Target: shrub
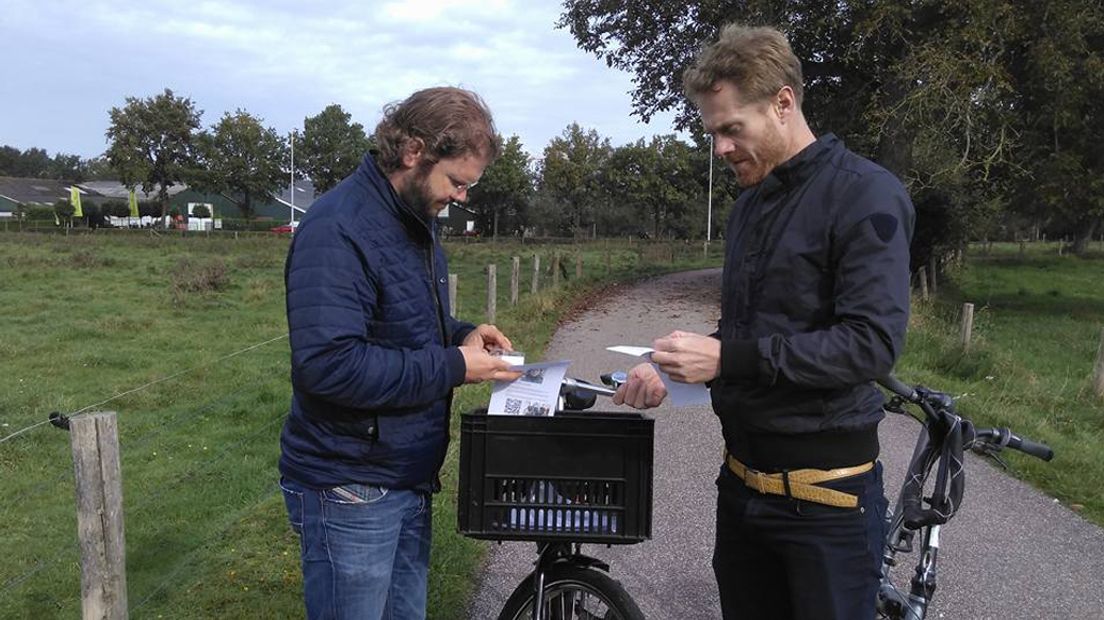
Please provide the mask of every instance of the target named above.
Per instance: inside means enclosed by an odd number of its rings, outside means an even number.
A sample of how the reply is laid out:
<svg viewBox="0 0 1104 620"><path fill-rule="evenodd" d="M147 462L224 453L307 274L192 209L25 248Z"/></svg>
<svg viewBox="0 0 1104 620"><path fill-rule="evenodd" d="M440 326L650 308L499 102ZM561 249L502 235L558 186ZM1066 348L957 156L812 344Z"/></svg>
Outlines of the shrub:
<svg viewBox="0 0 1104 620"><path fill-rule="evenodd" d="M174 302L179 303L185 301L192 295L206 295L224 290L229 284L229 277L225 263L220 259L216 259L203 263L197 263L189 258L183 258L173 267L171 281L171 290Z"/></svg>

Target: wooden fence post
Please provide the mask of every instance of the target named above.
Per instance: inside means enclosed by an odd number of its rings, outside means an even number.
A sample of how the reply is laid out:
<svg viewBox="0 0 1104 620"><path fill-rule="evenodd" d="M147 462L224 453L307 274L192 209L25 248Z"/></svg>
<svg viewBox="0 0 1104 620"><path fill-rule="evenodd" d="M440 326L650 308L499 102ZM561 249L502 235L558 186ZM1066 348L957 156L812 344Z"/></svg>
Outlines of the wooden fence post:
<svg viewBox="0 0 1104 620"><path fill-rule="evenodd" d="M964 351L969 351L972 333L974 310L974 304L970 303L963 303L961 323L960 334L962 347Z"/></svg>
<svg viewBox="0 0 1104 620"><path fill-rule="evenodd" d="M557 288L559 286L560 278L560 266L561 258L559 252L553 253L552 266L552 284L553 288Z"/></svg>
<svg viewBox="0 0 1104 620"><path fill-rule="evenodd" d="M487 301L486 310L487 322L491 324L495 323L496 315L497 287L496 264L489 264L487 267Z"/></svg>
<svg viewBox="0 0 1104 620"><path fill-rule="evenodd" d="M922 266L918 268L917 275L917 279L919 286L920 299L926 301L928 298L928 284L926 271L925 267Z"/></svg>
<svg viewBox="0 0 1104 620"><path fill-rule="evenodd" d="M539 289L540 267L540 254L534 254L533 259L533 273L531 285L531 294L536 294Z"/></svg>
<svg viewBox="0 0 1104 620"><path fill-rule="evenodd" d="M929 266L928 275L930 279L930 292L932 296L936 296L938 291L937 282L937 275L938 259L933 253L929 260Z"/></svg>
<svg viewBox="0 0 1104 620"><path fill-rule="evenodd" d="M75 472L78 535L81 559L81 606L83 620L125 620L128 614L125 563L125 546L120 459L116 418L116 412L95 412L70 418L71 443Z"/></svg>
<svg viewBox="0 0 1104 620"><path fill-rule="evenodd" d="M583 257L581 252L576 254L575 269L575 276L577 280L581 279L583 274Z"/></svg>
<svg viewBox="0 0 1104 620"><path fill-rule="evenodd" d="M518 304L519 292L519 283L520 257L514 256L511 260L510 298L510 303L512 306Z"/></svg>
<svg viewBox="0 0 1104 620"><path fill-rule="evenodd" d="M1104 399L1104 329L1102 329L1099 347L1095 366L1093 386L1095 395Z"/></svg>
<svg viewBox="0 0 1104 620"><path fill-rule="evenodd" d="M448 276L448 297L451 314L454 318L458 316L457 300L458 288L458 275L450 273Z"/></svg>

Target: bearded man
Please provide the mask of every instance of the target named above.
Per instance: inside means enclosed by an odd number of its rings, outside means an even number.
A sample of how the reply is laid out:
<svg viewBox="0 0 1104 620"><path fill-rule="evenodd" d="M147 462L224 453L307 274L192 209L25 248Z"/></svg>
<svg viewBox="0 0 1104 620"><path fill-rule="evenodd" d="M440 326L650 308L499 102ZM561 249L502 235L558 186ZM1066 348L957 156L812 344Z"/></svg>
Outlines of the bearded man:
<svg viewBox="0 0 1104 620"><path fill-rule="evenodd" d="M517 378L505 361L488 353L495 348L511 350L511 341L493 325L472 325L452 318L447 292L447 262L436 237L437 215L449 202L462 201L500 149L490 110L475 93L455 88L429 88L387 107L375 133L378 151L367 154L356 171L312 204L295 233L285 266L286 302L291 348L292 404L281 435L280 482L292 528L300 536L306 612L309 618L424 619L431 534L432 493L440 489L438 474L446 454L452 389L463 383Z"/></svg>
<svg viewBox="0 0 1104 620"><path fill-rule="evenodd" d="M678 331L655 341L652 361L678 381L710 384L713 409L720 420L725 450L719 474L713 564L724 618L854 620L873 617L881 557L885 507L877 430L884 398L872 382L890 371L903 347L909 311L909 246L915 214L905 189L893 174L850 151L831 133L816 138L802 113L802 68L784 36L775 29L730 25L684 74L684 91L699 110L705 131L713 137L715 156L725 159L742 188L727 225L721 316L717 332L709 336ZM640 365L613 399L639 408L657 406L667 393L651 365Z"/></svg>

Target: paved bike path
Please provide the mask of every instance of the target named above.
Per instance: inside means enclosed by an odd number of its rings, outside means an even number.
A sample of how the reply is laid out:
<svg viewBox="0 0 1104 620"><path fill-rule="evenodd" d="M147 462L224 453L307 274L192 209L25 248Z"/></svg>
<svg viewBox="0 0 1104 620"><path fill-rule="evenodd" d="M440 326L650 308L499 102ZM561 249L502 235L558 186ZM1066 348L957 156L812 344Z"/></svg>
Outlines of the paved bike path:
<svg viewBox="0 0 1104 620"><path fill-rule="evenodd" d="M1104 532L1050 498L970 455L965 505L942 536L938 589L928 618L997 619L1012 618L1051 619L1104 617ZM612 575L621 581L649 619L720 619L718 598L710 564L714 528L715 484L721 446L718 422L709 407L674 409L667 404L649 412L656 419L653 539L637 545L614 547L586 545L584 551L610 562ZM611 344L645 345L676 328L708 333L714 329L719 311L720 270L709 270L669 275L616 290L603 302L556 330L545 359L571 359L570 376L596 381L600 373L631 367L632 359L604 351ZM490 546L487 563L466 618L494 619L517 583L531 570L536 548L532 543L513 542ZM893 415L880 426L887 490L892 497L898 489L919 428L915 422ZM916 554L905 557L904 575L910 577ZM599 408L613 408L608 401L599 401Z"/></svg>

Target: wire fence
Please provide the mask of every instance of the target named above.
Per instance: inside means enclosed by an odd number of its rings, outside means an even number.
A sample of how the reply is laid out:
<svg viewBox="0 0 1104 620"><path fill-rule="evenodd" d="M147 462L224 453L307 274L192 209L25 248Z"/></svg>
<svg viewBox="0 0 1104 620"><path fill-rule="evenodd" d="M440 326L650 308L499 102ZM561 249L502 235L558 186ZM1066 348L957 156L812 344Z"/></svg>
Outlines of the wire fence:
<svg viewBox="0 0 1104 620"><path fill-rule="evenodd" d="M127 571L131 594L142 602L134 610L144 609L169 587L190 558L273 495L279 423L285 418L288 386L287 356L281 348L277 364L245 364L253 373L235 376L236 389L175 396L167 407L137 410L124 408L119 411L120 447L123 456L125 525L129 551ZM50 617L77 615L80 604L80 580L75 519L73 464L68 455L69 436L49 425L51 418L46 417L0 437L0 464L5 472L0 520L6 530L0 548L7 560L0 568L0 617L23 615ZM196 365L100 398L59 419L128 402L141 393L170 392L191 375L221 371L231 373L241 372L234 359L259 353L268 358L274 350L263 347L287 339L281 334ZM257 373L275 367L277 372Z"/></svg>
<svg viewBox="0 0 1104 620"><path fill-rule="evenodd" d="M75 404L73 395L5 398L3 435L0 440L0 518L6 536L0 538L0 554L8 560L0 566L0 617L73 617L80 607L79 551L75 541L74 475L68 435L50 424L49 413L31 409L49 398L68 403L65 416L107 408L118 412L127 554L126 574L132 617L176 617L198 595L210 590L225 596L225 587L199 587L227 577L224 562L236 567L250 562L240 557L226 559L218 554L224 539L247 540L251 521L265 520L269 537L278 518L288 538L269 545L252 566L271 585L287 590L280 567L297 566L294 539L280 503L272 501L276 490L279 424L285 418L290 391L287 348L271 346L287 339L283 333L221 354L149 355L151 366L182 360L183 369L152 374L149 368L133 369L133 376L147 377L119 389L104 389L96 382L61 382L86 394L104 393ZM460 286L453 308L463 319L482 322L492 298L504 309L514 303L510 269L517 264L517 286L522 297L553 287L615 274L638 275L642 267L667 266L687 258L708 258L711 250L696 243L619 241L583 244L510 246L516 260L493 243L467 243L449 247ZM139 252L185 251L197 247L218 252L231 246L248 250L235 258L234 267L278 274L280 261L263 261L279 243L136 242L111 243L111 251L128 251L128 273L156 279L162 275L137 258ZM163 234L123 230L73 232L89 236L41 246L85 246L101 235ZM193 313L218 310L218 300L198 296L186 310ZM172 346L173 339L151 337L133 345L133 350ZM487 265L496 261L501 279L496 290L488 294ZM37 358L48 359L55 350L38 340L28 340ZM56 272L55 256L47 254L36 263ZM225 337L218 331L194 343L206 346ZM268 324L274 308L266 305L261 324ZM236 303L249 304L249 295L241 295ZM232 312L230 321L242 321L241 314ZM273 287L256 289L271 296ZM193 235L187 230L167 234ZM74 344L82 350L96 345ZM22 259L22 251L8 257Z"/></svg>

